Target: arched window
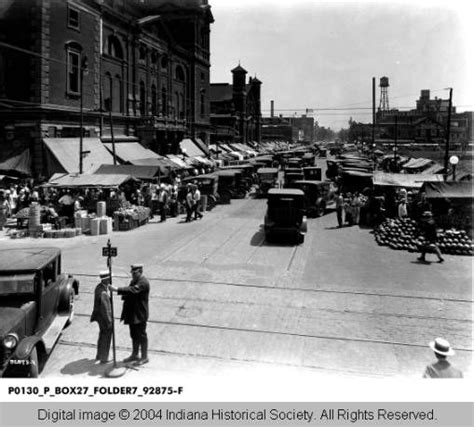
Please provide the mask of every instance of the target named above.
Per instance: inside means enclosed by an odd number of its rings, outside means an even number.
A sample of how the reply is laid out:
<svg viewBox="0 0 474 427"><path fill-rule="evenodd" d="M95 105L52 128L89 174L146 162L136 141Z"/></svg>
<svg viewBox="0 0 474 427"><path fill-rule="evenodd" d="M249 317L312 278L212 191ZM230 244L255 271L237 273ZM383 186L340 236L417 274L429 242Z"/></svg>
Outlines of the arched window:
<svg viewBox="0 0 474 427"><path fill-rule="evenodd" d="M80 94L80 67L83 59L82 52L82 47L78 42L71 41L65 44L66 49L67 69L67 92L71 94L78 95Z"/></svg>
<svg viewBox="0 0 474 427"><path fill-rule="evenodd" d="M112 35L108 36L108 41L107 52L109 55L119 59L123 59L124 57L123 50L121 44L119 40L116 36Z"/></svg>
<svg viewBox="0 0 474 427"><path fill-rule="evenodd" d="M177 92L175 92L175 110L174 115L176 118L179 117L180 106L180 102L179 93Z"/></svg>
<svg viewBox="0 0 474 427"><path fill-rule="evenodd" d="M184 82L185 80L185 74L183 69L184 68L178 65L175 70L175 79L179 81Z"/></svg>
<svg viewBox="0 0 474 427"><path fill-rule="evenodd" d="M157 107L157 91L156 86L154 83L151 88L151 109L152 115L156 116L158 114Z"/></svg>
<svg viewBox="0 0 474 427"><path fill-rule="evenodd" d="M203 116L205 115L205 90L203 89L201 89L200 98L200 115Z"/></svg>
<svg viewBox="0 0 474 427"><path fill-rule="evenodd" d="M140 102L140 113L141 115L145 115L146 111L146 96L145 83L142 81L140 81L140 96L139 94Z"/></svg>
<svg viewBox="0 0 474 427"><path fill-rule="evenodd" d="M113 101L112 111L116 111L122 113L124 112L124 97L122 79L120 75L116 75L114 80L113 97L112 99Z"/></svg>
<svg viewBox="0 0 474 427"><path fill-rule="evenodd" d="M185 109L184 94L180 94L181 101L180 104L181 110L180 108L179 118L181 119L185 119Z"/></svg>
<svg viewBox="0 0 474 427"><path fill-rule="evenodd" d="M168 107L167 102L168 104L168 99L166 87L163 87L162 90L161 99L162 97L162 114L166 116L167 114Z"/></svg>
<svg viewBox="0 0 474 427"><path fill-rule="evenodd" d="M104 105L104 109L107 111L112 111L113 105L113 82L112 77L110 73L106 73L105 77L104 86L104 94L103 92L104 101L103 99Z"/></svg>

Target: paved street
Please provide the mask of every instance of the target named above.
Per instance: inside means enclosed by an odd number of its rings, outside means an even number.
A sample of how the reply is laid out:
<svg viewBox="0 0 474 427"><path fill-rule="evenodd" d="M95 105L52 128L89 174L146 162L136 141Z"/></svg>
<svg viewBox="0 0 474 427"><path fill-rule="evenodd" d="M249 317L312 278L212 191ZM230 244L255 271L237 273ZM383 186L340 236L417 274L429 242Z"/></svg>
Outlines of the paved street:
<svg viewBox="0 0 474 427"><path fill-rule="evenodd" d="M305 243L299 246L267 244L261 229L266 203L264 199L245 199L218 206L201 220L188 224L179 219L171 219L163 224L154 222L135 230L97 237L83 236L74 239L36 240L0 240L3 247L59 245L63 250L63 270L77 275L81 281L80 296L76 303L76 316L72 326L65 330L43 373L43 377L80 378L102 376L105 367L94 363L97 326L89 322L97 273L105 268L105 260L100 253L109 236L113 245L118 247L118 257L114 259L114 285L126 285L129 280L129 264L143 261L151 286L149 334L151 359L149 364L128 373L132 377L164 373L217 375L245 370L246 374L253 372L289 370L307 375L324 376L419 378L425 366L433 357L426 344L438 335L447 338L458 352L452 361L470 377L472 370L472 258L448 255L444 264L418 264L415 254L377 246L370 230L357 227L337 229L335 213L331 212L322 218L310 219ZM118 361L128 355L131 349L128 329L118 321L121 307L121 299L115 298Z"/></svg>

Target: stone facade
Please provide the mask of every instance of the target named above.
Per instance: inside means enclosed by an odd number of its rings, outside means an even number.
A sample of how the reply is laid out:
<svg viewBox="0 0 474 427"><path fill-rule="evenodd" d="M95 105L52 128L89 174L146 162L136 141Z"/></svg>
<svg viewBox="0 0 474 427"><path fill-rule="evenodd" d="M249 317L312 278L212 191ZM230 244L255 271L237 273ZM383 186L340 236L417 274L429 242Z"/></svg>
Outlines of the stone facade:
<svg viewBox="0 0 474 427"><path fill-rule="evenodd" d="M209 143L210 126L209 83L210 54L209 35L213 17L207 0L191 0L172 2L157 0L15 0L4 6L0 18L0 64L3 69L0 75L0 158L21 145L30 149L33 160L32 173L36 178L45 174L42 137L78 137L80 133L80 110L82 94L83 136L108 136L113 126L114 136L135 136L145 145L162 154L179 152L179 142L184 136L197 137Z"/></svg>

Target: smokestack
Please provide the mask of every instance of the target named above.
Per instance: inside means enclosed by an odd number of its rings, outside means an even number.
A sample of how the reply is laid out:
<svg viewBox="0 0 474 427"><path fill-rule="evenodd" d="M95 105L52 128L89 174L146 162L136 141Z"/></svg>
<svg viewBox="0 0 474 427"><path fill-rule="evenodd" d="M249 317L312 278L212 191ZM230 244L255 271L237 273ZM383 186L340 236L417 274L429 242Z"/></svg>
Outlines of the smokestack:
<svg viewBox="0 0 474 427"><path fill-rule="evenodd" d="M271 100L271 116L269 117L273 118L274 116L274 100Z"/></svg>

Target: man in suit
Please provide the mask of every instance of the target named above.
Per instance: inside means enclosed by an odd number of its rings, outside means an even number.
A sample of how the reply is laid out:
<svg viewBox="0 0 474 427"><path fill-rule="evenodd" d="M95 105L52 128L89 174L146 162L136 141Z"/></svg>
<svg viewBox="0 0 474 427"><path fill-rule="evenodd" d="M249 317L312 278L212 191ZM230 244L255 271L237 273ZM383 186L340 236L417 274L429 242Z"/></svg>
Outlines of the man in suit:
<svg viewBox="0 0 474 427"><path fill-rule="evenodd" d="M122 296L123 304L121 319L124 323L129 326L132 343L132 354L124 360L125 363L134 362L138 365L142 365L149 362L147 351L148 349L148 341L146 329L149 315L149 295L150 287L149 282L143 274L143 264L132 264L131 269L132 279L129 286L117 288L113 286L109 288ZM139 350L141 350L141 358L139 358Z"/></svg>
<svg viewBox="0 0 474 427"><path fill-rule="evenodd" d="M99 326L99 335L97 345L97 349L96 360L99 360L101 364L107 363L108 359L112 335L113 325L113 321L111 313L111 300L108 292L110 281L110 275L109 271L101 271L99 275L100 279L100 283L96 287L94 293L94 305L90 320L92 322L97 322Z"/></svg>
<svg viewBox="0 0 474 427"><path fill-rule="evenodd" d="M442 338L437 338L429 344L430 348L434 351L437 361L427 366L423 375L423 378L463 378L462 372L454 367L447 361L447 357L455 354L448 341Z"/></svg>

